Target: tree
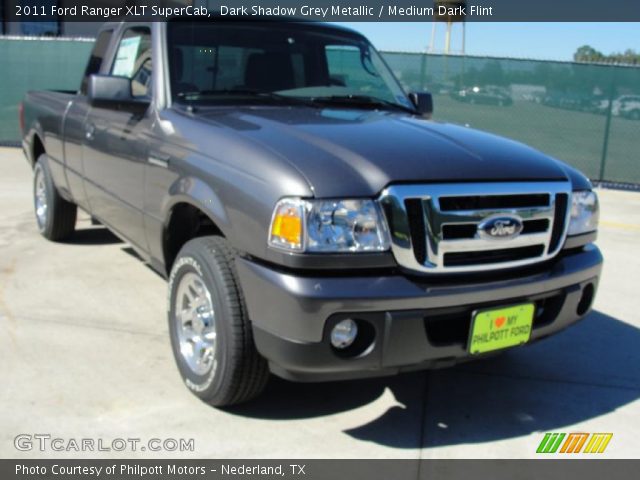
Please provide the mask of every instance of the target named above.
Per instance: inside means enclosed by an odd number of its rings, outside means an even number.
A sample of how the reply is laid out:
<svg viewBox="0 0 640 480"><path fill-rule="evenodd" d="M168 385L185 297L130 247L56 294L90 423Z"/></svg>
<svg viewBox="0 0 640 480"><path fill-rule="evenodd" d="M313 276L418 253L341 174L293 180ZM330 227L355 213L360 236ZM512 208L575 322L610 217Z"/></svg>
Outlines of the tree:
<svg viewBox="0 0 640 480"><path fill-rule="evenodd" d="M632 49L628 49L623 52L615 52L609 55L605 55L592 47L588 45L583 45L576 50L573 57L575 62L594 63L606 63L627 64L636 65L640 64L640 53Z"/></svg>
<svg viewBox="0 0 640 480"><path fill-rule="evenodd" d="M600 62L604 61L605 56L594 48L588 45L583 45L576 50L573 57L575 62Z"/></svg>

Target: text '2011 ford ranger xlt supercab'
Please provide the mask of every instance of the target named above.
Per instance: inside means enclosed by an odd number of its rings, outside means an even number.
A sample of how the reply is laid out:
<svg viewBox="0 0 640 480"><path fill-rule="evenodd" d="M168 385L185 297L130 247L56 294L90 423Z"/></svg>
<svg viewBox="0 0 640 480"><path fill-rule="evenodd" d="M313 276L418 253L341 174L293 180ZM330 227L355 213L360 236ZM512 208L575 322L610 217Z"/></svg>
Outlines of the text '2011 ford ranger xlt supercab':
<svg viewBox="0 0 640 480"><path fill-rule="evenodd" d="M461 126L430 121L431 97L426 93L407 94L379 54L361 34L340 27L307 22L200 22L178 18L162 23L110 23L101 28L78 92L29 92L22 107L23 148L34 171L34 200L37 224L46 239L62 240L73 234L78 206L129 243L151 266L169 279L168 318L172 349L183 380L191 391L216 407L248 400L262 391L270 372L290 380L313 381L360 378L450 365L544 338L583 318L591 309L603 259L594 243L598 219L598 201L587 178L569 166L521 144Z"/></svg>

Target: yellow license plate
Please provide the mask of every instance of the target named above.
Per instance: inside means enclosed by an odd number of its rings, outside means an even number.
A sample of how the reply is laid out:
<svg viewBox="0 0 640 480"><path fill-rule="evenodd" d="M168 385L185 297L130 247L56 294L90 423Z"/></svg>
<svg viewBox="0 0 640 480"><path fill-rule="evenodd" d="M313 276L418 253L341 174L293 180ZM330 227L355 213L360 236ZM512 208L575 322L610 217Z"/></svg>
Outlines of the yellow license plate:
<svg viewBox="0 0 640 480"><path fill-rule="evenodd" d="M468 343L470 354L478 354L510 347L526 343L530 337L535 308L533 302L514 306L483 310L474 312L471 324L470 335Z"/></svg>

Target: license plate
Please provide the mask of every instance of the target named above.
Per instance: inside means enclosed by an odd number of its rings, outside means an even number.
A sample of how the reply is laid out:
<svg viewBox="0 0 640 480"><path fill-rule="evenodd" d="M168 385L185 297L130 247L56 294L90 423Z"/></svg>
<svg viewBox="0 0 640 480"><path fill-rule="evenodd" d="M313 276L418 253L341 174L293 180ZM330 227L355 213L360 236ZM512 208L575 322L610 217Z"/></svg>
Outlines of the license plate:
<svg viewBox="0 0 640 480"><path fill-rule="evenodd" d="M475 311L472 320L468 345L470 354L477 354L507 348L526 343L530 336L535 309L534 304L529 303L514 306Z"/></svg>

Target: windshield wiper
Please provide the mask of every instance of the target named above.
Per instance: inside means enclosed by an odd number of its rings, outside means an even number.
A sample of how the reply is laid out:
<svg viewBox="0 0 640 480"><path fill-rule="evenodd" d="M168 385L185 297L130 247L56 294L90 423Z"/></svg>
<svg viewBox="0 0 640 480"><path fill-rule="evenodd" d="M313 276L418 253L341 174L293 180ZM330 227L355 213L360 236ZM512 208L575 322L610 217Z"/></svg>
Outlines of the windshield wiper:
<svg viewBox="0 0 640 480"><path fill-rule="evenodd" d="M391 109L398 110L413 114L419 113L414 109L410 107L373 96L363 95L335 95L333 96L312 97L310 100L316 103L354 105L379 107L383 107L387 109Z"/></svg>
<svg viewBox="0 0 640 480"><path fill-rule="evenodd" d="M267 92L249 89L219 89L215 90L206 90L181 92L176 95L182 100L195 101L208 97L215 97L219 96L226 97L248 97L272 100L285 103L318 107L314 103L308 100L296 97L278 94L273 92Z"/></svg>

